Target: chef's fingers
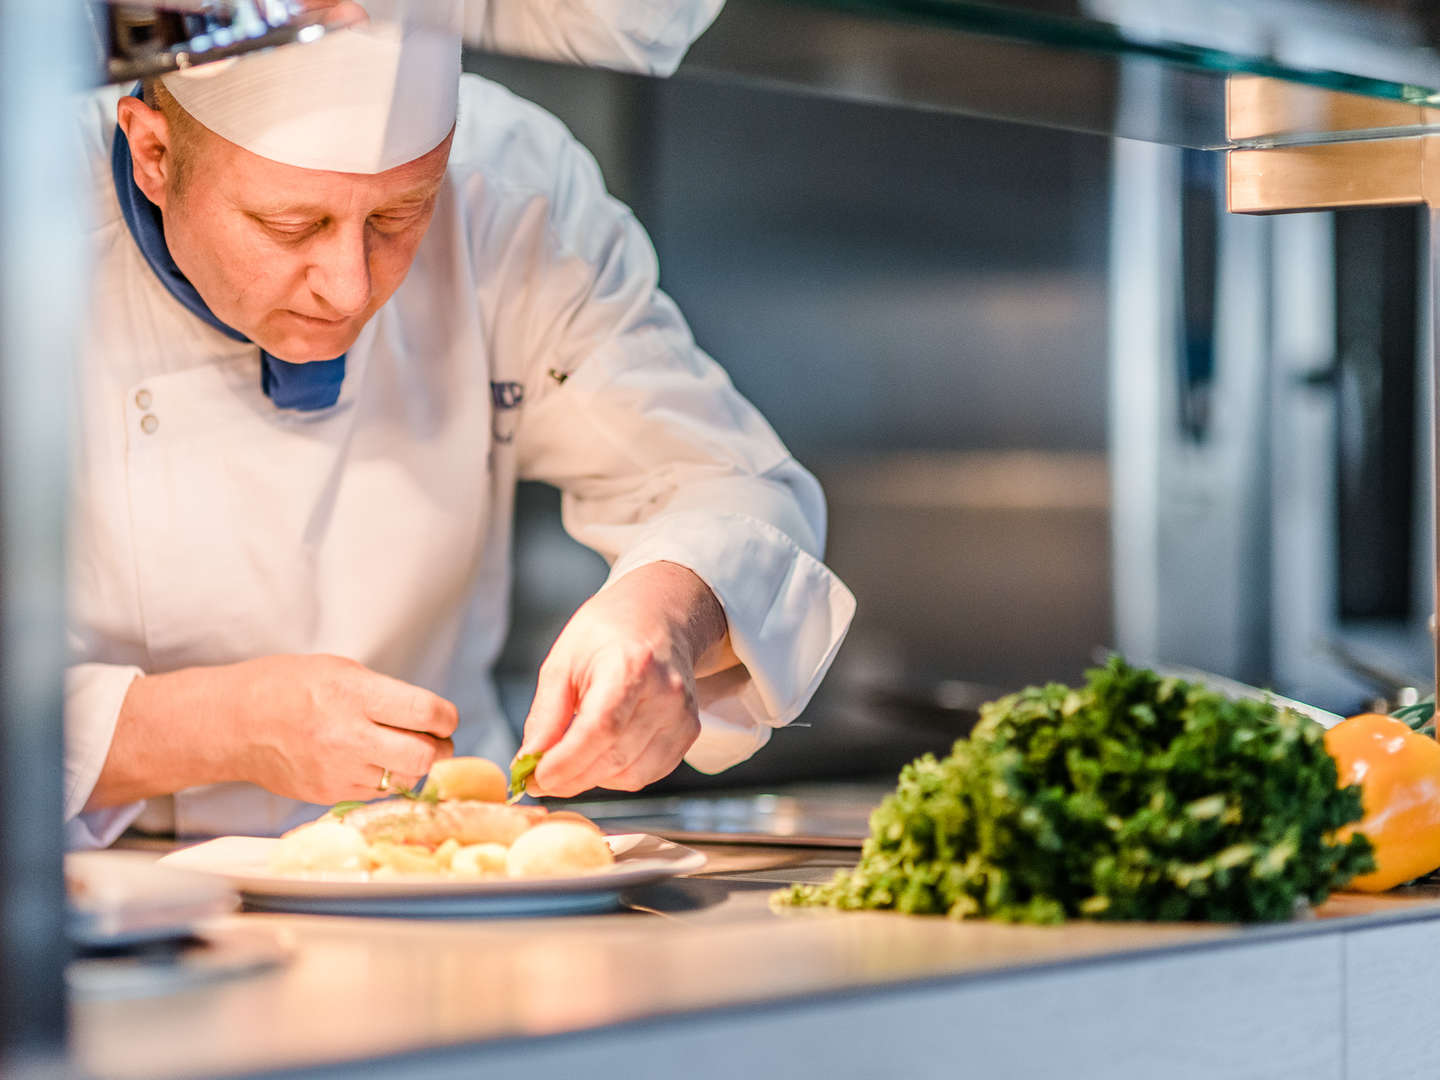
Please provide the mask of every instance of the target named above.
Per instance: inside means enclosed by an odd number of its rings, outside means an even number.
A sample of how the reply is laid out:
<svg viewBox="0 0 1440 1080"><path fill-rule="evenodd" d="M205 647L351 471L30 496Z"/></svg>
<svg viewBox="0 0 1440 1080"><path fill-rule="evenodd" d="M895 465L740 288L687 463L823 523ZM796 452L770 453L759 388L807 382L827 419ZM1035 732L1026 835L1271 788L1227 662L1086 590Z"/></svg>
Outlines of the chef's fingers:
<svg viewBox="0 0 1440 1080"><path fill-rule="evenodd" d="M394 787L412 788L417 780L426 775L437 761L453 756L453 743L448 738L442 739L421 733L376 724L372 724L367 741L366 759L390 771ZM378 784L380 778L378 772L374 780Z"/></svg>
<svg viewBox="0 0 1440 1080"><path fill-rule="evenodd" d="M630 723L642 686L621 663L608 663L599 666L579 703L573 722L560 741L548 750L537 768L534 778L536 787L545 794L568 797L593 787L600 780L626 767L648 742L651 732Z"/></svg>
<svg viewBox="0 0 1440 1080"><path fill-rule="evenodd" d="M637 791L666 776L676 768L700 733L699 717L685 708L677 708L655 730L650 740L631 764L601 782L598 786L616 791Z"/></svg>
<svg viewBox="0 0 1440 1080"><path fill-rule="evenodd" d="M576 692L568 666L548 658L538 672L536 692L524 724L520 753L537 753L547 751L560 740L573 720L576 702Z"/></svg>
<svg viewBox="0 0 1440 1080"><path fill-rule="evenodd" d="M335 796L330 802L346 802L350 801L367 802L393 797L401 790L413 790L416 778L403 776L377 763L369 763L360 767L359 776L346 791Z"/></svg>
<svg viewBox="0 0 1440 1080"><path fill-rule="evenodd" d="M344 784L330 789L320 801L332 804L351 801L367 802L393 797L401 790L413 790L419 778L378 762L360 761L350 767Z"/></svg>
<svg viewBox="0 0 1440 1080"><path fill-rule="evenodd" d="M364 690L364 707L366 715L378 724L425 733L442 738L448 738L453 735L458 725L458 712L451 702L427 690L381 674L367 671L367 684Z"/></svg>
<svg viewBox="0 0 1440 1080"><path fill-rule="evenodd" d="M629 760L618 765L607 774L603 771L607 762L596 762L598 768L590 779L591 786L617 790L637 790L643 783L633 787L632 774L637 773L637 766L652 753L652 748L665 739L664 723L656 724L657 710L654 703L642 703L635 711L631 720L631 729L645 733L644 741L639 743Z"/></svg>

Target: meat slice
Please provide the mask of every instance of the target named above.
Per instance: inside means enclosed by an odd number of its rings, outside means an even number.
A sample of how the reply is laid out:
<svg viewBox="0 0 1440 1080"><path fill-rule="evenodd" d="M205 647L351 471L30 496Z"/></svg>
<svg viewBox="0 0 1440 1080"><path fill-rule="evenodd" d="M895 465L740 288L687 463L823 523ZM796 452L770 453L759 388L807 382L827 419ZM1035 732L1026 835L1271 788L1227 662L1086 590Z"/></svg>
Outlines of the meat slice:
<svg viewBox="0 0 1440 1080"><path fill-rule="evenodd" d="M435 846L452 837L463 845L492 842L508 845L548 815L543 807L464 800L445 800L437 802L407 799L389 799L354 808L343 814L344 823L360 831L368 842L380 841Z"/></svg>

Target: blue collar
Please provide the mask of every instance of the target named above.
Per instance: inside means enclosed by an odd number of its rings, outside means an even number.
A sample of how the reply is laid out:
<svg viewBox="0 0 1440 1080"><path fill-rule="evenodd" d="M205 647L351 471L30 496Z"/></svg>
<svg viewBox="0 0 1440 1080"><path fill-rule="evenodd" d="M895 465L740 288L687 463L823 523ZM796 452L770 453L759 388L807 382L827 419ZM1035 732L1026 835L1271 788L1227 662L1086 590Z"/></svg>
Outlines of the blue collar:
<svg viewBox="0 0 1440 1080"><path fill-rule="evenodd" d="M165 241L162 217L158 208L145 197L134 181L132 161L127 139L117 125L112 155L112 167L116 191L123 214L132 236L149 266L173 297L189 311L236 342L249 342L246 336L218 319L175 263ZM345 354L331 360L292 364L261 351L261 387L277 407L308 411L329 407L337 402L345 372Z"/></svg>

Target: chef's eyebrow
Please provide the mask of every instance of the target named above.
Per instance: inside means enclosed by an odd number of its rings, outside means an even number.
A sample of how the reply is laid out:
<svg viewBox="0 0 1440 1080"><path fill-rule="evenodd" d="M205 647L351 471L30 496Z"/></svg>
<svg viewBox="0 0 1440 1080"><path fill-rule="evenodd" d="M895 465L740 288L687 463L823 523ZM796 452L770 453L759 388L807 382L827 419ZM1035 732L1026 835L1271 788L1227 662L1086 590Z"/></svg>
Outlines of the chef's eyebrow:
<svg viewBox="0 0 1440 1080"><path fill-rule="evenodd" d="M330 209L320 204L290 203L253 204L247 211L257 217L291 217L311 219L318 219L330 216ZM418 207L433 198L439 191L440 183L427 183L395 197L373 209L373 213Z"/></svg>

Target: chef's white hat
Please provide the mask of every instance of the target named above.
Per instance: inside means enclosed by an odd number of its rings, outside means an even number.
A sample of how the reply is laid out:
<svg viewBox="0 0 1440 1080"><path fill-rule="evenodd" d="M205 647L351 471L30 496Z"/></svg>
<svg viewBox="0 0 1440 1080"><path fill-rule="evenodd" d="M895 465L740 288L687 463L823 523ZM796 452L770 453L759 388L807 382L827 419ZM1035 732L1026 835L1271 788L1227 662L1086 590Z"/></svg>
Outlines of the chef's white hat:
<svg viewBox="0 0 1440 1080"><path fill-rule="evenodd" d="M211 131L255 154L285 164L311 169L374 174L418 158L438 146L455 124L460 70L460 37L445 20L431 17L421 23L380 17L372 0L370 23L329 33L309 44L294 44L165 76L164 85L180 106Z"/></svg>

